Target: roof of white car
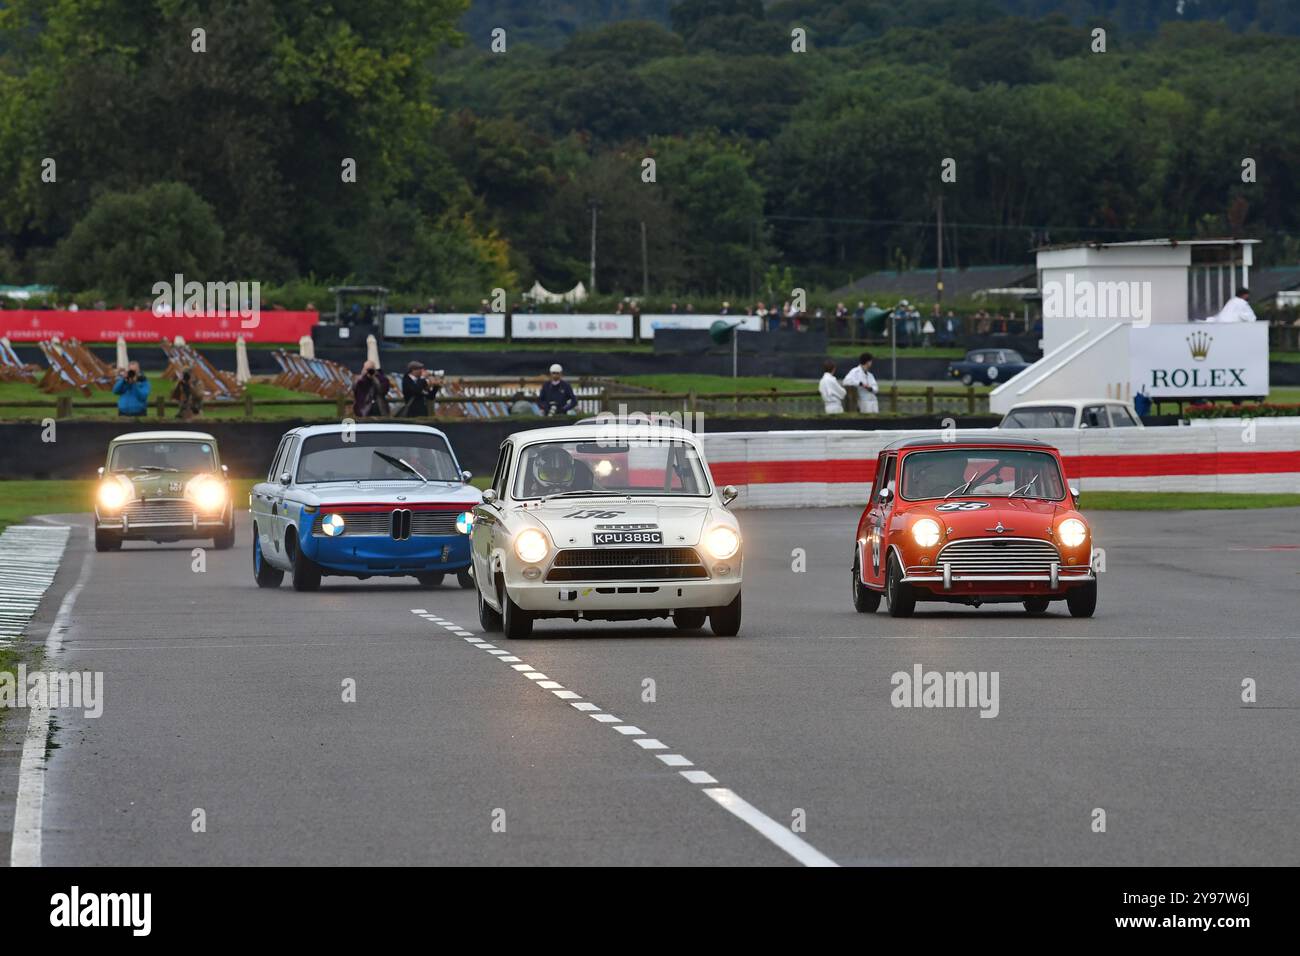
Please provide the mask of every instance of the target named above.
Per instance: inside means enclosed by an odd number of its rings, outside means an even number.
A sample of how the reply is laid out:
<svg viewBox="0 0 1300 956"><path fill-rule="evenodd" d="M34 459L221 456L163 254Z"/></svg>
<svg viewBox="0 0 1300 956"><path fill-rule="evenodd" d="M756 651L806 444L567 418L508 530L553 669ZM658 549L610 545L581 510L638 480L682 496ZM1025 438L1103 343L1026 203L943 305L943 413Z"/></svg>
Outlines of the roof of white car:
<svg viewBox="0 0 1300 956"><path fill-rule="evenodd" d="M127 441L191 440L215 442L213 435L204 432L172 430L157 430L155 431L141 431L125 433L117 436L112 440L118 442Z"/></svg>
<svg viewBox="0 0 1300 956"><path fill-rule="evenodd" d="M1035 400L1016 403L1011 410L1026 408L1043 407L1068 406L1077 409L1087 406L1102 404L1123 406L1130 409L1133 403L1124 400L1107 398L1087 398L1081 399Z"/></svg>
<svg viewBox="0 0 1300 956"><path fill-rule="evenodd" d="M681 441L697 444L697 435L683 428L669 425L619 421L615 419L605 421L590 419L584 424L529 429L514 433L509 437L521 443L567 441L588 441L618 439L653 439L659 441Z"/></svg>
<svg viewBox="0 0 1300 956"><path fill-rule="evenodd" d="M446 438L445 434L438 429L427 425L419 424L356 423L350 426L346 426L341 423L335 424L327 424L303 426L290 430L290 433L305 437L326 434L335 434L341 432L347 427L351 427L356 433L379 432L422 432L435 434Z"/></svg>

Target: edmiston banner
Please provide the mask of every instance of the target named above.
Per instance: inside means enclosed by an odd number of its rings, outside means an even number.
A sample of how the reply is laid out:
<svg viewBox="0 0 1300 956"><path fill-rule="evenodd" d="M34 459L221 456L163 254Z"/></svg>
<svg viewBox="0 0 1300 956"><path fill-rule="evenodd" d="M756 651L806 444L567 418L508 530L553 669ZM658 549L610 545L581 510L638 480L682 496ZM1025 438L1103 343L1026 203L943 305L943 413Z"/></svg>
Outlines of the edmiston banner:
<svg viewBox="0 0 1300 956"><path fill-rule="evenodd" d="M156 315L148 310L2 310L0 314L0 335L14 341L40 341L56 337L91 342L114 342L120 336L127 341L155 342L180 336L188 343L235 341L240 335L248 342L295 343L319 322L319 313L315 311L262 310L253 328L243 328L244 320L237 316L200 316Z"/></svg>

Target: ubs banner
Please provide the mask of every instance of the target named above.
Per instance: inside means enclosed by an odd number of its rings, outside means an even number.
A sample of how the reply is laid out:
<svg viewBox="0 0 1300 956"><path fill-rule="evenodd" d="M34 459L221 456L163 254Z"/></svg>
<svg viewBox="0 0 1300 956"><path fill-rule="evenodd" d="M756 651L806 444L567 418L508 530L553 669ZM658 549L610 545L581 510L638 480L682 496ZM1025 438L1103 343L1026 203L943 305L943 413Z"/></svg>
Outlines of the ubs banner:
<svg viewBox="0 0 1300 956"><path fill-rule="evenodd" d="M1269 393L1268 324L1263 322L1222 324L1197 322L1185 324L1156 323L1146 327L1129 329L1132 385L1135 393L1144 388L1148 396L1154 398L1237 397L1264 397Z"/></svg>

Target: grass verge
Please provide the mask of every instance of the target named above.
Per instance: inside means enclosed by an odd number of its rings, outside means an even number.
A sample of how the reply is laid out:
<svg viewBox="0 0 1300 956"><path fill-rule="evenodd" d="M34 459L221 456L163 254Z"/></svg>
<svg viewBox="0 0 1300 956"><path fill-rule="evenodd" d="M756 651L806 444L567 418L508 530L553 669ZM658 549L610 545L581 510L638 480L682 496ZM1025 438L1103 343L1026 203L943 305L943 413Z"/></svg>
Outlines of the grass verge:
<svg viewBox="0 0 1300 956"><path fill-rule="evenodd" d="M1224 510L1293 507L1300 507L1300 494L1274 493L1249 494L1239 493L1089 491L1084 488L1081 493L1080 506L1082 511L1129 511Z"/></svg>

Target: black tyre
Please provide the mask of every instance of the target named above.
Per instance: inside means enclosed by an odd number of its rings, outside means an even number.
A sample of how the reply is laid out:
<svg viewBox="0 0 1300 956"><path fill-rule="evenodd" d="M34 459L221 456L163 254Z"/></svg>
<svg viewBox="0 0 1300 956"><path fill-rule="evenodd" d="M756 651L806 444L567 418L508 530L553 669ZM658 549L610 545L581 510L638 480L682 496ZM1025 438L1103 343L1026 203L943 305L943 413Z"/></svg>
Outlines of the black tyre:
<svg viewBox="0 0 1300 956"><path fill-rule="evenodd" d="M321 567L302 552L295 539L291 538L293 561L292 584L294 591L316 591L320 588L322 574Z"/></svg>
<svg viewBox="0 0 1300 956"><path fill-rule="evenodd" d="M457 582L461 588L466 590L475 588L475 581L471 572L467 569L457 573Z"/></svg>
<svg viewBox="0 0 1300 956"><path fill-rule="evenodd" d="M708 616L707 612L702 609L678 609L672 613L673 623L678 630L697 630L703 627Z"/></svg>
<svg viewBox="0 0 1300 956"><path fill-rule="evenodd" d="M253 534L254 545L253 550L253 563L254 579L259 588L275 588L280 586L284 576L284 572L271 566L265 559L260 544L260 537L254 525Z"/></svg>
<svg viewBox="0 0 1300 956"><path fill-rule="evenodd" d="M1067 592L1066 600L1069 612L1073 617L1088 618L1092 617L1095 611L1097 600L1097 584L1095 580L1085 585L1072 588Z"/></svg>
<svg viewBox="0 0 1300 956"><path fill-rule="evenodd" d="M503 610L502 619L502 628L506 638L511 639L519 639L528 638L532 633L534 620L532 614L518 607L506 593L502 599Z"/></svg>
<svg viewBox="0 0 1300 956"><path fill-rule="evenodd" d="M709 620L711 631L717 636L728 637L736 636L740 629L742 617L742 594L738 594L728 606L710 609Z"/></svg>
<svg viewBox="0 0 1300 956"><path fill-rule="evenodd" d="M233 518L231 524L213 537L213 542L215 550L227 550L234 546L235 540L235 526L234 528Z"/></svg>
<svg viewBox="0 0 1300 956"><path fill-rule="evenodd" d="M481 628L487 633L499 633L502 629L503 623L501 614L487 605L480 590L477 597L479 619Z"/></svg>
<svg viewBox="0 0 1300 956"><path fill-rule="evenodd" d="M862 584L859 566L856 557L852 569L852 591L855 610L860 613L872 613L878 610L882 596L880 592L871 589Z"/></svg>
<svg viewBox="0 0 1300 956"><path fill-rule="evenodd" d="M1035 596L1027 599L1022 603L1027 613L1036 615L1045 613L1048 609L1050 605L1050 600L1045 597Z"/></svg>
<svg viewBox="0 0 1300 956"><path fill-rule="evenodd" d="M973 376L969 373L964 373L961 377L961 381L963 385L970 386L973 384Z"/></svg>
<svg viewBox="0 0 1300 956"><path fill-rule="evenodd" d="M427 588L435 588L441 585L445 577L444 573L438 572L417 574L416 577L422 587Z"/></svg>
<svg viewBox="0 0 1300 956"><path fill-rule="evenodd" d="M96 528L94 537L95 548L97 552L104 552L118 550L121 548L122 540L119 535Z"/></svg>
<svg viewBox="0 0 1300 956"><path fill-rule="evenodd" d="M915 609L916 600L912 587L901 581L904 575L896 557L890 554L887 575L886 599L890 616L898 618L911 617Z"/></svg>

